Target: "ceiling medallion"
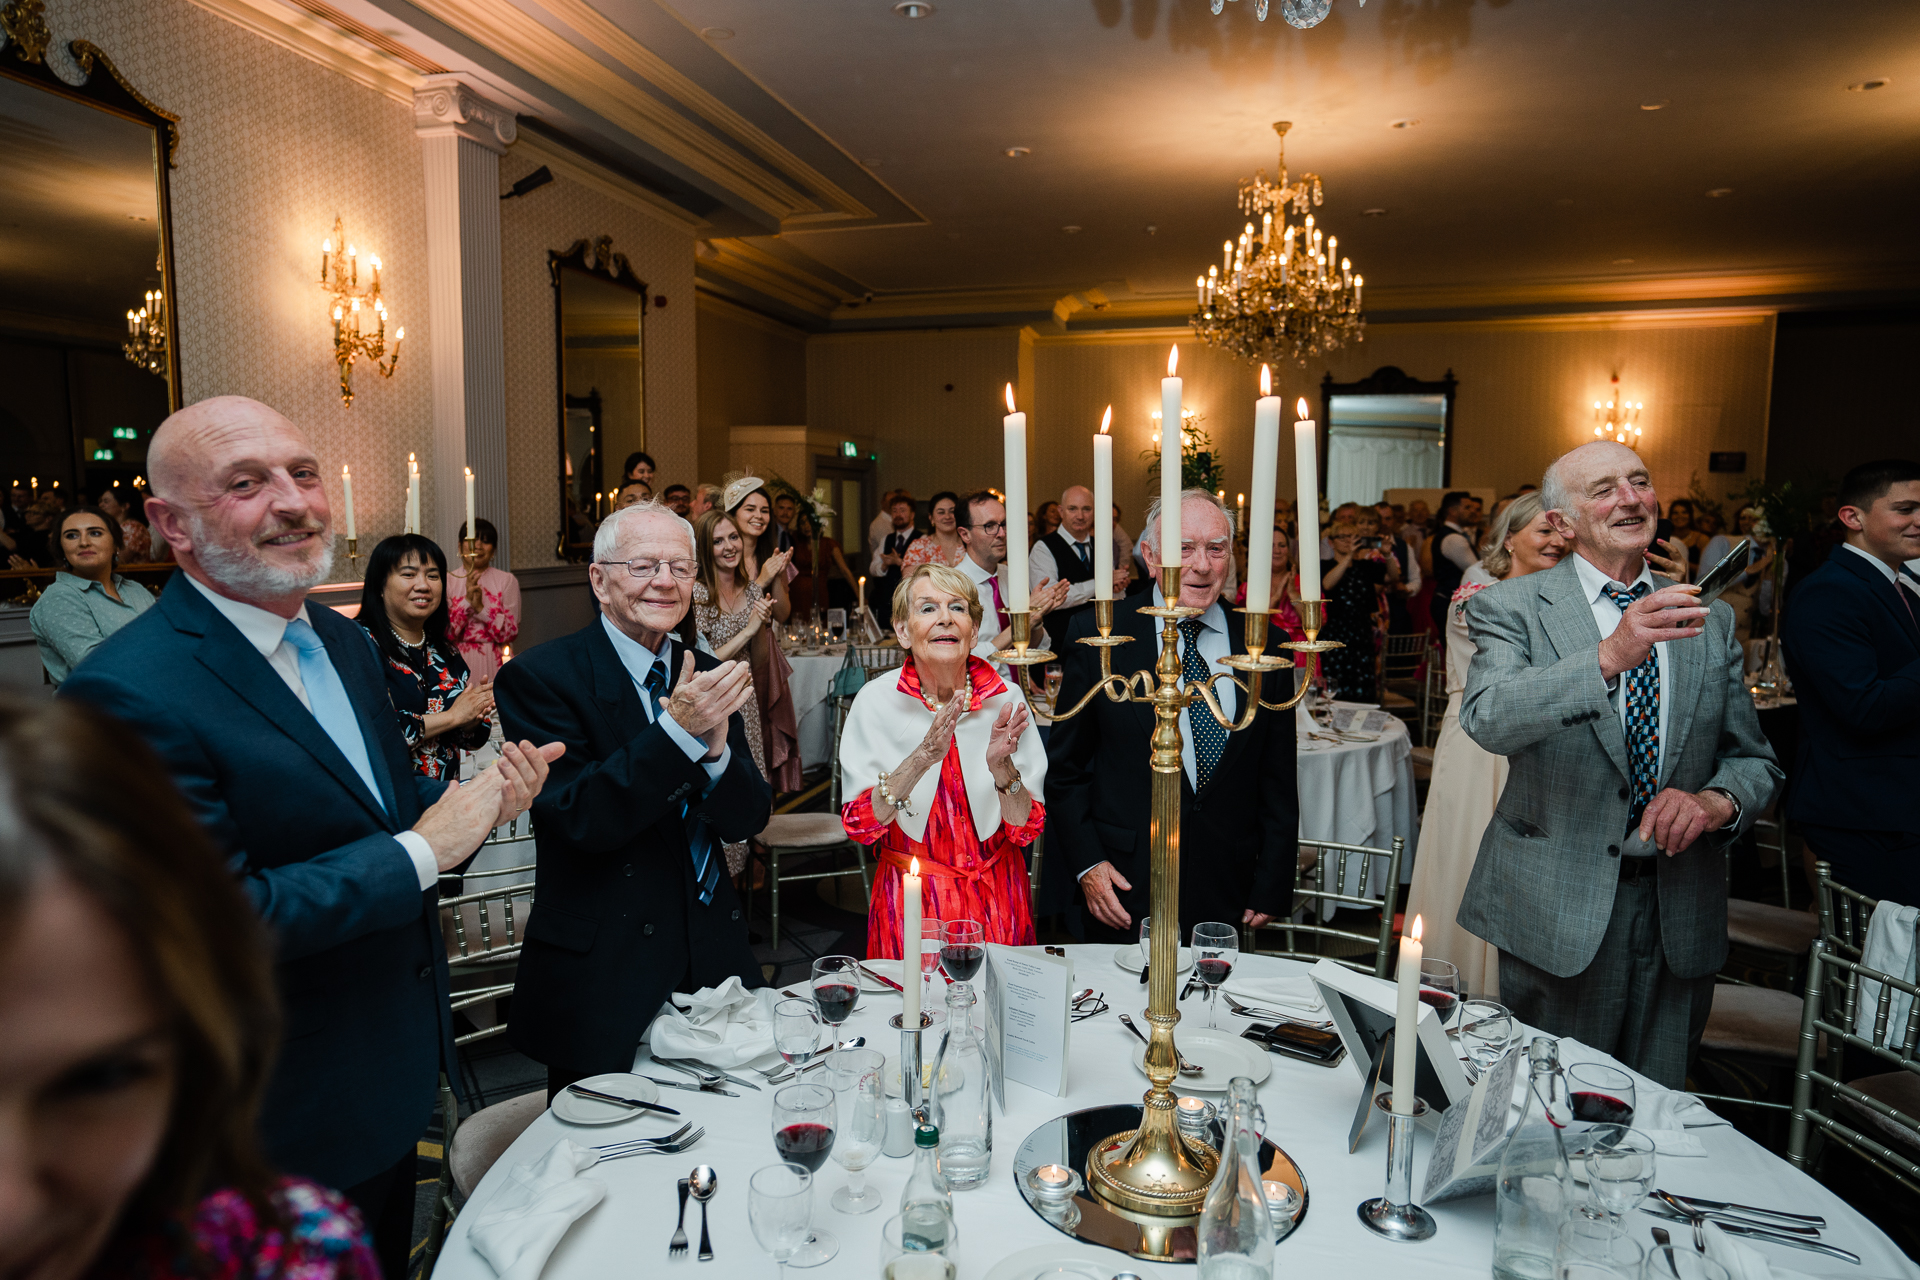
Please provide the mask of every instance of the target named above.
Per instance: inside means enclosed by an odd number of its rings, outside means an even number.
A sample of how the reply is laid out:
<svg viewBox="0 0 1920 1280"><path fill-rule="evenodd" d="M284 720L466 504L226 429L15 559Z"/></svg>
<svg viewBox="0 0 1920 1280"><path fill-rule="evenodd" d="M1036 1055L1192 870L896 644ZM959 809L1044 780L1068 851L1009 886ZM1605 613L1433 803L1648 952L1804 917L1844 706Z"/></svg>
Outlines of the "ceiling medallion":
<svg viewBox="0 0 1920 1280"><path fill-rule="evenodd" d="M1333 0L1279 0L1283 18L1294 27L1304 29L1316 26L1330 14ZM1265 22L1269 11L1269 0L1253 0L1252 6L1257 21ZM1211 12L1217 16L1223 12L1225 0L1211 0ZM1360 0L1360 6L1364 7L1365 0Z"/></svg>
<svg viewBox="0 0 1920 1280"><path fill-rule="evenodd" d="M1324 235L1310 214L1298 226L1286 223L1287 205L1300 215L1323 201L1320 177L1308 173L1290 184L1284 161L1284 137L1291 123L1278 121L1273 127L1283 142L1275 181L1268 181L1263 171L1240 183L1239 206L1250 219L1237 241L1224 242L1222 262L1197 279L1198 309L1189 323L1200 340L1254 362L1276 363L1286 357L1304 364L1308 358L1364 339L1365 320L1361 308L1363 279L1353 273L1350 260L1337 257L1337 237Z"/></svg>

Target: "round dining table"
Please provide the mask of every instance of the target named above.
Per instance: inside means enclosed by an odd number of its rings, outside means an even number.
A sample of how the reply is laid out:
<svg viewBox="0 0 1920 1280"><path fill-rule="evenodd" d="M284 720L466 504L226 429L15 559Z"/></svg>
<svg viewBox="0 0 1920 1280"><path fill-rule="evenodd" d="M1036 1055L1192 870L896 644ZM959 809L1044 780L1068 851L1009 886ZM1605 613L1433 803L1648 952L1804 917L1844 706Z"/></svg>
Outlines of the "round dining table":
<svg viewBox="0 0 1920 1280"><path fill-rule="evenodd" d="M834 679L846 663L846 645L815 649L786 648L787 659L792 669L788 687L794 704L802 766L808 768L826 763L832 751L833 715L830 696Z"/></svg>
<svg viewBox="0 0 1920 1280"><path fill-rule="evenodd" d="M1319 840L1386 848L1397 835L1405 841L1400 873L1401 884L1411 883L1414 852L1418 844L1418 801L1412 765L1412 744L1406 723L1395 716L1381 713L1377 730L1340 733L1309 718L1304 710L1296 707L1296 743L1300 841L1307 844ZM1357 858L1348 864L1345 884L1335 891L1378 898L1385 889L1385 863L1376 861L1367 885L1360 885L1361 864ZM1334 709L1354 711L1352 725L1364 724L1371 708L1364 704L1333 703ZM1320 888L1333 889L1324 878L1335 859L1323 858L1319 862ZM1340 904L1322 902L1322 915L1331 916Z"/></svg>
<svg viewBox="0 0 1920 1280"><path fill-rule="evenodd" d="M677 1155L646 1155L600 1163L579 1176L604 1182L607 1194L568 1229L541 1272L545 1280L601 1280L614 1276L773 1279L776 1267L749 1227L747 1186L753 1172L776 1161L770 1122L774 1085L756 1091L732 1086L738 1098L669 1088L660 1098L707 1131L697 1146ZM1490 1195L1431 1204L1438 1234L1423 1243L1397 1243L1375 1236L1357 1219L1356 1206L1383 1191L1386 1126L1369 1124L1355 1153L1348 1153L1348 1127L1364 1085L1350 1058L1330 1068L1270 1054L1271 1075L1258 1089L1268 1136L1298 1163L1309 1193L1300 1225L1276 1249L1275 1274L1428 1277L1487 1280L1493 1251L1494 1201ZM984 1280L1001 1261L1039 1246L1150 1280L1191 1280L1196 1271L1187 1265L1143 1262L1059 1233L1028 1206L1015 1185L1014 1155L1031 1131L1053 1118L1090 1107L1136 1102L1147 1088L1137 1063L1139 1045L1117 1019L1124 1012L1141 1024L1147 989L1117 964L1112 946L1068 946L1074 987L1103 992L1110 1009L1070 1027L1066 1095L1057 1097L1011 1081L1005 1085L1005 1111L994 1115L991 1174L982 1184L953 1194L960 1280ZM1657 1185L1678 1194L1826 1216L1822 1240L1860 1254L1860 1266L1763 1242L1755 1245L1772 1266L1817 1276L1920 1278L1920 1268L1840 1197L1728 1126L1689 1130L1702 1141L1705 1157L1661 1159ZM526 1129L485 1176L449 1231L436 1274L443 1280L493 1280L493 1267L474 1250L467 1231L520 1168L538 1161L564 1139L587 1145L668 1133L682 1121L646 1115L596 1129L563 1124L548 1110ZM813 1222L838 1238L838 1255L812 1271L787 1268L787 1278L879 1276L881 1227L894 1213L912 1161L880 1157L865 1172L884 1199L880 1209L855 1217L829 1207L828 1197L849 1175L831 1160L814 1176ZM720 1181L710 1204L713 1261L668 1255L678 1204L676 1181L701 1163L713 1167ZM865 1034L869 1046L897 1054L898 1036L884 1021L901 1010L898 994L866 995L840 1034ZM1306 973L1308 965L1244 954L1235 975L1257 980ZM1422 1127L1415 1136L1414 1188L1421 1187L1434 1138ZM1642 1245L1650 1244L1650 1227L1673 1225L1636 1210L1626 1223ZM1185 1025L1204 1025L1207 1011L1197 995L1181 1005ZM664 1079L675 1073L649 1061L642 1045L635 1068ZM696 1203L687 1210L688 1234L699 1240L700 1213ZM1248 1025L1222 1007L1221 1027Z"/></svg>

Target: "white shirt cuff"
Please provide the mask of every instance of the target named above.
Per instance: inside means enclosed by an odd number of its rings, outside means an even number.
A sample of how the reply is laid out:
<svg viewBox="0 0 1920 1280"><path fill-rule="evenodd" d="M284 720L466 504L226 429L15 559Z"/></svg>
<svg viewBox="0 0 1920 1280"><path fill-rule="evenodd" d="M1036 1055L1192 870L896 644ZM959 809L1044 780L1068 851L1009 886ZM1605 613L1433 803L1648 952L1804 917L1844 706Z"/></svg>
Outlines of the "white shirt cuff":
<svg viewBox="0 0 1920 1280"><path fill-rule="evenodd" d="M1084 879L1084 877L1101 864L1097 863L1076 875L1076 883Z"/></svg>
<svg viewBox="0 0 1920 1280"><path fill-rule="evenodd" d="M691 734L679 725L670 713L662 713L658 722L665 730L671 739L680 747L690 760L701 762L709 751L704 740ZM723 760L726 753L723 747Z"/></svg>
<svg viewBox="0 0 1920 1280"><path fill-rule="evenodd" d="M414 865L422 891L435 888L440 874L435 854L426 839L414 830L399 832L395 837Z"/></svg>
<svg viewBox="0 0 1920 1280"><path fill-rule="evenodd" d="M730 762L730 744L723 744L721 756L715 761L711 762L701 761L702 767L706 772L709 780L705 794L711 790L725 772Z"/></svg>

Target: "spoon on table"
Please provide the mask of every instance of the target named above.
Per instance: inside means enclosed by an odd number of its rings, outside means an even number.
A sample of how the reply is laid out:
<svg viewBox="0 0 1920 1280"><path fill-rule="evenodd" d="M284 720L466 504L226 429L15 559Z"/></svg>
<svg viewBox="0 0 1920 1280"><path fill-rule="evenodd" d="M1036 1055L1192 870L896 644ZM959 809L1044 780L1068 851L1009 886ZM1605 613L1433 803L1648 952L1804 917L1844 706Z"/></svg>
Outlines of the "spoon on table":
<svg viewBox="0 0 1920 1280"><path fill-rule="evenodd" d="M1203 1074L1203 1068L1190 1062L1180 1055L1176 1049L1179 1074L1192 1076ZM1148 1038L1143 1035L1127 1014L1123 1013L1118 1016L1121 1023L1144 1044L1150 1044Z"/></svg>
<svg viewBox="0 0 1920 1280"><path fill-rule="evenodd" d="M702 1261L712 1260L714 1256L708 1229L708 1203L718 1188L718 1173L710 1166L703 1164L694 1168L688 1176L688 1187L693 1197L701 1205L701 1238L698 1259Z"/></svg>

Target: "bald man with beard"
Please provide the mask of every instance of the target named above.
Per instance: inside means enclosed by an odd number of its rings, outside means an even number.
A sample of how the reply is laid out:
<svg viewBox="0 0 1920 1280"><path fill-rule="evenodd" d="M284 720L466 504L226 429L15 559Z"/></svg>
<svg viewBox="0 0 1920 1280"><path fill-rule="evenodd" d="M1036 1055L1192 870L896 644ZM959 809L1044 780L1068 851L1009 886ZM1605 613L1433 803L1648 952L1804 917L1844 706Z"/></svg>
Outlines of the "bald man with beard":
<svg viewBox="0 0 1920 1280"><path fill-rule="evenodd" d="M266 1153L280 1170L341 1189L361 1208L386 1275L405 1276L411 1243L415 1145L431 1120L440 1072L457 1080L437 877L467 860L492 829L530 806L562 748L509 743L500 762L462 786L414 776L375 650L357 624L305 598L333 569L333 537L323 469L303 431L268 406L242 397L219 397L192 405L164 421L150 443L148 518L179 564L156 605L93 652L58 691L125 720L155 748L272 933L284 1024L281 1055L260 1112Z"/></svg>

